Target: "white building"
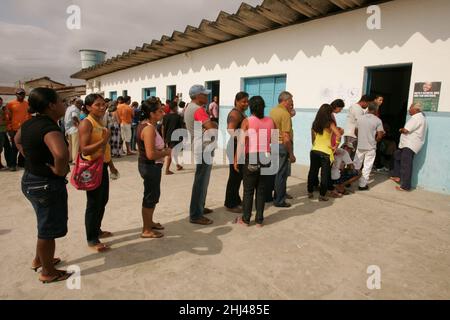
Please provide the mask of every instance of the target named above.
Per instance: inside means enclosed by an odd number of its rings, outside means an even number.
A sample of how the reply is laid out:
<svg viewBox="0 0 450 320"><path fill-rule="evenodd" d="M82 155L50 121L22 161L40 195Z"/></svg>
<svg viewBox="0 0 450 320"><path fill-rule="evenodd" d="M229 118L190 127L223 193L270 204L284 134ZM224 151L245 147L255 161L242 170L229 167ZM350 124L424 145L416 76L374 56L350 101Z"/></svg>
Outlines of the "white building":
<svg viewBox="0 0 450 320"><path fill-rule="evenodd" d="M269 106L275 105L278 93L286 89L294 95L297 116L294 121L296 154L300 164L309 164L310 136L311 123L319 106L341 97L349 104L356 102L363 93L380 93L387 99L383 111L393 127L402 126L407 118L406 108L413 100L415 83L441 82L439 111L427 113L429 125L428 141L422 152L415 160L415 182L420 187L450 194L450 134L448 130L450 121L450 0L403 0L383 1L357 0L265 0L261 6L253 7L243 4L236 14L220 13L216 21L203 21L198 28L188 26L184 33L174 32L171 37L166 36L94 66L80 71L71 77L87 80L87 92L101 92L112 98L127 92L137 102L154 95L164 99L180 93L187 102L190 85L201 83L214 89L213 95L220 95L220 130L225 131L227 114L232 106L235 94L243 89L253 95L262 95ZM345 124L345 113L337 120L342 128Z"/></svg>

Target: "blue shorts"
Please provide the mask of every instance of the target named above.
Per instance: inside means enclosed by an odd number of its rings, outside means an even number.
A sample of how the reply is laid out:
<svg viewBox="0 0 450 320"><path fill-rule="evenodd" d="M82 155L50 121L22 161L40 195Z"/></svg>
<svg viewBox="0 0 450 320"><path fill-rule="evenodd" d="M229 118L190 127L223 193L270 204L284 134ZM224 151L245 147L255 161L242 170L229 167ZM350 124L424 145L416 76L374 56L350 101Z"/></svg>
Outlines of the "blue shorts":
<svg viewBox="0 0 450 320"><path fill-rule="evenodd" d="M340 185L348 181L353 178L358 176L359 174L357 170L353 170L349 171L345 171L341 173L341 177L340 178L336 180L332 180L333 185Z"/></svg>
<svg viewBox="0 0 450 320"><path fill-rule="evenodd" d="M22 181L22 191L25 196L31 203L36 213L37 219L38 239L51 240L63 237L67 234L68 208L68 196L66 186L67 181L63 178L52 178L36 176L25 171Z"/></svg>

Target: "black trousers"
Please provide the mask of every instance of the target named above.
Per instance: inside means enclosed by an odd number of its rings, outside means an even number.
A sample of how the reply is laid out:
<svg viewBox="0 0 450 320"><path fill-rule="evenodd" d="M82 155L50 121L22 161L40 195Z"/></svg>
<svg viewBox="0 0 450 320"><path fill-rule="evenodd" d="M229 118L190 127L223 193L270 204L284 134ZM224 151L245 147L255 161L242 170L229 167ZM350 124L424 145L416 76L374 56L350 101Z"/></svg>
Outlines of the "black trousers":
<svg viewBox="0 0 450 320"><path fill-rule="evenodd" d="M308 176L308 193L313 193L315 186L317 182L317 177L319 173L319 169L321 171L320 186L320 195L325 196L328 190L328 185L330 181L331 164L329 155L322 152L316 151L310 151L310 168Z"/></svg>
<svg viewBox="0 0 450 320"><path fill-rule="evenodd" d="M86 231L87 241L89 245L95 245L100 243L99 237L101 229L101 225L103 217L105 212L105 208L108 202L109 198L109 183L108 164L104 164L103 169L102 181L100 185L97 189L90 191L86 191L87 197L87 205L85 215L85 225Z"/></svg>
<svg viewBox="0 0 450 320"><path fill-rule="evenodd" d="M264 220L265 197L265 193L266 181L267 176L261 175L261 170L255 171L257 172L252 172L248 169L248 165L245 165L243 169L243 184L244 188L243 205L243 221L249 224L252 214L254 197L256 202L256 216L255 220L257 224L262 224Z"/></svg>
<svg viewBox="0 0 450 320"><path fill-rule="evenodd" d="M410 190L412 186L411 185L413 165L413 162L415 154L411 149L407 148L397 150L394 154L394 168L390 175L401 179L401 188L405 190Z"/></svg>
<svg viewBox="0 0 450 320"><path fill-rule="evenodd" d="M239 164L239 172L235 171L232 163L229 167L229 175L226 189L225 202L225 207L232 209L242 204L242 200L239 193L242 180L243 180L243 174L242 172L243 166Z"/></svg>

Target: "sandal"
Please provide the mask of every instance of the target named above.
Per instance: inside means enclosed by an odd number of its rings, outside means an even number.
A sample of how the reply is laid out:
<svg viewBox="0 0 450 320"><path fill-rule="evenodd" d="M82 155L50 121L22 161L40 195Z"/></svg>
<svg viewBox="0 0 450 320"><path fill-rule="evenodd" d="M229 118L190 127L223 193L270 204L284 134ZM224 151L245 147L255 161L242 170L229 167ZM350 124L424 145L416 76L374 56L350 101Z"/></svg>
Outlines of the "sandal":
<svg viewBox="0 0 450 320"><path fill-rule="evenodd" d="M154 230L164 230L165 228L159 223L154 223L153 227L151 228Z"/></svg>
<svg viewBox="0 0 450 320"><path fill-rule="evenodd" d="M396 177L390 177L390 180L394 181L396 183L400 183L401 181L401 179Z"/></svg>
<svg viewBox="0 0 450 320"><path fill-rule="evenodd" d="M243 221L242 217L237 217L234 221L233 223L235 224L239 224L246 227L249 227L249 224L244 221Z"/></svg>
<svg viewBox="0 0 450 320"><path fill-rule="evenodd" d="M62 260L59 258L54 258L53 261L53 265L55 266L59 264ZM32 266L31 269L35 272L39 271L37 270L41 268L42 268L42 264L37 265L39 266Z"/></svg>
<svg viewBox="0 0 450 320"><path fill-rule="evenodd" d="M71 277L73 274L66 271L59 271L59 274L55 276L48 279L43 279L42 274L39 278L39 282L40 280L43 284L47 284L64 281Z"/></svg>
<svg viewBox="0 0 450 320"><path fill-rule="evenodd" d="M98 243L98 244L91 246L88 247L90 248L98 253L106 252L107 251L111 248L107 246L108 245L102 243Z"/></svg>
<svg viewBox="0 0 450 320"><path fill-rule="evenodd" d="M141 238L146 239L155 239L162 238L164 235L161 233L159 232L155 232L154 230L154 232L147 234L141 234Z"/></svg>

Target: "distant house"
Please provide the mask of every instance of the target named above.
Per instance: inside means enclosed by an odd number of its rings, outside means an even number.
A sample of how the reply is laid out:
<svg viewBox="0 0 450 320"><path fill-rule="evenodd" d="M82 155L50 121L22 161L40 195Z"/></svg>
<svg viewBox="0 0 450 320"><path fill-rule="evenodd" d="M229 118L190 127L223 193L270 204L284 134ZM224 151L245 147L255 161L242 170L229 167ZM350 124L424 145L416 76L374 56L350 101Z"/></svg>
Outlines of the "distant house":
<svg viewBox="0 0 450 320"><path fill-rule="evenodd" d="M17 97L15 96L16 88L14 87L0 87L0 96L3 100L4 104L5 104L10 101L15 99Z"/></svg>
<svg viewBox="0 0 450 320"><path fill-rule="evenodd" d="M66 85L55 81L50 79L49 77L40 77L42 78L34 79L27 81L23 84L23 88L29 93L32 89L40 87L50 88L54 89L58 89L66 87Z"/></svg>

